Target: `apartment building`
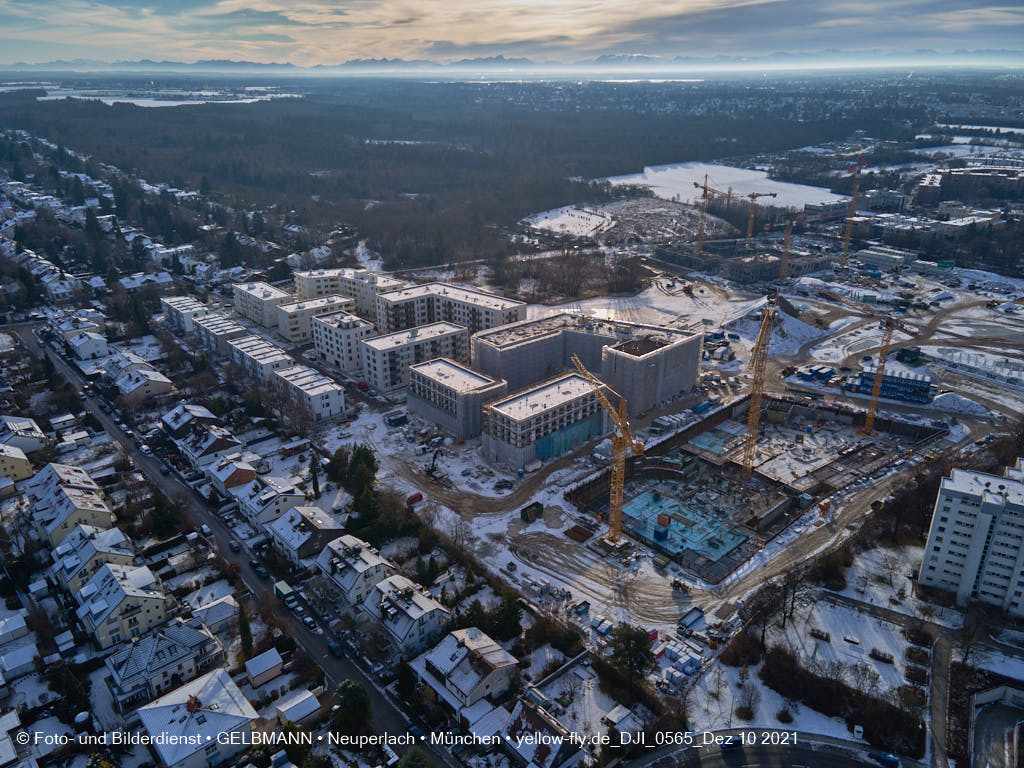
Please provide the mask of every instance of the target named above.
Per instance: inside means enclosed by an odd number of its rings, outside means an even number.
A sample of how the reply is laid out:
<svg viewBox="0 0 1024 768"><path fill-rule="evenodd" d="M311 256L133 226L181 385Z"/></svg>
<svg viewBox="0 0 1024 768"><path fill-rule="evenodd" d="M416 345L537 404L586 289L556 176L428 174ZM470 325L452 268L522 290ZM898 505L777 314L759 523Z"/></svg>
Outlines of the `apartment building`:
<svg viewBox="0 0 1024 768"><path fill-rule="evenodd" d="M363 376L370 386L384 392L390 392L408 385L408 369L410 365L442 357L465 361L468 355L469 334L466 328L449 322L438 322L367 339L361 342Z"/></svg>
<svg viewBox="0 0 1024 768"><path fill-rule="evenodd" d="M481 430L483 404L507 394L507 382L474 371L466 366L445 357L408 366L408 394L407 403L409 411L437 425L442 429L456 437L466 439L478 436Z"/></svg>
<svg viewBox="0 0 1024 768"><path fill-rule="evenodd" d="M13 482L18 482L32 476L33 470L30 460L20 448L13 446L0 444L0 478L4 477L8 478Z"/></svg>
<svg viewBox="0 0 1024 768"><path fill-rule="evenodd" d="M355 312L372 320L376 311L376 298L379 293L399 289L407 285L404 281L364 269L337 268L339 269L319 269L307 271L298 271L293 274L296 297L302 300L313 299L333 295L338 295L353 299L355 303Z"/></svg>
<svg viewBox="0 0 1024 768"><path fill-rule="evenodd" d="M296 566L301 567L303 561L317 556L329 542L342 534L344 527L340 521L319 507L311 506L299 506L291 509L282 516L266 526L266 530L270 535L278 550Z"/></svg>
<svg viewBox="0 0 1024 768"><path fill-rule="evenodd" d="M160 302L165 324L172 329L190 335L193 331L193 320L208 313L212 309L191 296L172 296L168 297L161 297Z"/></svg>
<svg viewBox="0 0 1024 768"><path fill-rule="evenodd" d="M193 327L197 341L208 350L222 357L227 356L229 351L228 344L232 339L251 334L250 331L221 312L212 312L204 316L194 318Z"/></svg>
<svg viewBox="0 0 1024 768"><path fill-rule="evenodd" d="M435 282L391 291L377 295L375 324L380 332L385 334L437 322L455 323L468 329L471 334L497 326L526 319L526 304L480 290Z"/></svg>
<svg viewBox="0 0 1024 768"><path fill-rule="evenodd" d="M277 305L277 326L279 334L288 341L297 344L305 344L312 340L312 322L315 317L338 311L350 312L354 310L355 300L338 295L332 295L323 297Z"/></svg>
<svg viewBox="0 0 1024 768"><path fill-rule="evenodd" d="M955 593L960 606L976 601L995 606L1018 618L1024 617L1024 458L1018 458L1016 465L1007 468L1002 476L973 471L956 469L940 484L919 577L921 585Z"/></svg>
<svg viewBox="0 0 1024 768"><path fill-rule="evenodd" d="M234 308L236 313L259 325L270 328L277 327L277 306L294 301L294 297L287 292L263 282L251 282L233 285Z"/></svg>
<svg viewBox="0 0 1024 768"><path fill-rule="evenodd" d="M100 567L75 596L79 606L77 615L100 649L105 649L145 633L166 621L169 612L174 606L173 598L166 596L159 580L148 567L137 567L107 563Z"/></svg>
<svg viewBox="0 0 1024 768"><path fill-rule="evenodd" d="M256 335L248 335L235 338L228 342L229 356L230 360L244 369L249 377L261 382L266 382L270 380L275 371L296 365L293 358L275 345Z"/></svg>
<svg viewBox="0 0 1024 768"><path fill-rule="evenodd" d="M349 372L359 370L362 366L361 340L375 336L374 325L346 311L336 311L313 318L311 325L314 348L320 360L341 371Z"/></svg>
<svg viewBox="0 0 1024 768"><path fill-rule="evenodd" d="M330 421L341 417L345 410L345 401L342 387L332 379L307 366L296 365L275 371L272 380L275 386L294 402L307 409L315 421Z"/></svg>
<svg viewBox="0 0 1024 768"><path fill-rule="evenodd" d="M505 463L514 468L521 468L535 460L543 461L560 456L609 431L607 417L590 382L577 374L566 374L502 398L485 406L482 451L489 459Z"/></svg>

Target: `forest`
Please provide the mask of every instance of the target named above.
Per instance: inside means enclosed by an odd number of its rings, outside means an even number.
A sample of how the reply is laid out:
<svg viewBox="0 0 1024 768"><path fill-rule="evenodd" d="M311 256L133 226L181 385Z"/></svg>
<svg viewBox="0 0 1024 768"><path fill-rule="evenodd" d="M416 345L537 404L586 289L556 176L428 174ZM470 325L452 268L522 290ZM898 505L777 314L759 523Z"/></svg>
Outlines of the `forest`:
<svg viewBox="0 0 1024 768"><path fill-rule="evenodd" d="M389 266L431 264L495 256L508 246L503 231L527 214L560 205L606 199L608 187L588 180L635 171L652 164L709 159L796 147L846 137L858 128L882 136L903 136L909 120L924 119L924 109L881 90L868 101L853 95L838 100L843 84L829 80L756 89L743 82L614 85L609 83L430 83L401 80L311 80L289 90L303 90L303 97L248 104L202 104L170 108L149 108L79 99L38 101L39 90L0 93L3 127L20 128L149 180L203 191L224 206L257 209L322 235L342 221L356 227L385 257Z"/></svg>

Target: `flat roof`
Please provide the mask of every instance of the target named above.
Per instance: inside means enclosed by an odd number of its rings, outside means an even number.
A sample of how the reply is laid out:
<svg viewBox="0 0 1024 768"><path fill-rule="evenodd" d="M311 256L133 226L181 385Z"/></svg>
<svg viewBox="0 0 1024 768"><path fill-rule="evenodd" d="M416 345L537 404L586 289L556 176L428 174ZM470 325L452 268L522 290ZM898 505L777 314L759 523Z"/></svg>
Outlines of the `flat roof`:
<svg viewBox="0 0 1024 768"><path fill-rule="evenodd" d="M321 268L312 270L297 271L293 273L293 277L305 279L318 277L331 278L335 277L356 280L362 282L375 284L379 287L391 285L398 286L406 286L405 281L390 276L372 272L366 269L344 268Z"/></svg>
<svg viewBox="0 0 1024 768"><path fill-rule="evenodd" d="M227 343L245 355L261 362L265 362L280 359L291 359L291 356L275 345L256 335L234 338Z"/></svg>
<svg viewBox="0 0 1024 768"><path fill-rule="evenodd" d="M361 326L372 327L372 324L354 314L342 309L322 314L315 317L313 322L319 322L334 327L346 324L352 324L355 326Z"/></svg>
<svg viewBox="0 0 1024 768"><path fill-rule="evenodd" d="M330 295L323 297L305 300L278 305L279 310L290 313L307 310L314 310L318 308L337 305L340 310L343 306L353 307L355 303L353 299L337 295Z"/></svg>
<svg viewBox="0 0 1024 768"><path fill-rule="evenodd" d="M593 386L579 374L571 373L542 383L534 387L522 390L496 402L490 406L496 412L516 421L520 421L594 392Z"/></svg>
<svg viewBox="0 0 1024 768"><path fill-rule="evenodd" d="M325 393L329 391L341 391L341 386L328 377L307 366L298 365L276 371L276 375L288 382L308 395L316 395Z"/></svg>
<svg viewBox="0 0 1024 768"><path fill-rule="evenodd" d="M402 301L425 296L439 296L494 309L509 309L519 306L523 306L524 302L506 298L490 293L470 288L434 282L387 292L380 296L389 301Z"/></svg>
<svg viewBox="0 0 1024 768"><path fill-rule="evenodd" d="M499 382L499 380L473 370L448 358L439 358L409 366L410 373L414 371L418 374L437 382L458 392L466 392L491 386Z"/></svg>
<svg viewBox="0 0 1024 768"><path fill-rule="evenodd" d="M207 330L215 335L219 335L230 332L247 330L246 328L225 315L221 313L211 314L201 317L195 319L194 324Z"/></svg>
<svg viewBox="0 0 1024 768"><path fill-rule="evenodd" d="M405 345L433 339L457 333L468 333L467 328L448 322L437 322L363 340L362 342L374 349L385 350Z"/></svg>
<svg viewBox="0 0 1024 768"><path fill-rule="evenodd" d="M233 289L250 295L262 300L266 300L286 298L291 298L291 294L264 282L252 282L246 283L233 284Z"/></svg>
<svg viewBox="0 0 1024 768"><path fill-rule="evenodd" d="M541 337L571 331L606 336L613 340L627 341L640 336L662 336L669 343L692 337L693 332L658 326L600 319L589 315L572 312L562 312L545 317L517 322L481 331L474 335L474 342L478 340L498 348L503 348L533 341Z"/></svg>

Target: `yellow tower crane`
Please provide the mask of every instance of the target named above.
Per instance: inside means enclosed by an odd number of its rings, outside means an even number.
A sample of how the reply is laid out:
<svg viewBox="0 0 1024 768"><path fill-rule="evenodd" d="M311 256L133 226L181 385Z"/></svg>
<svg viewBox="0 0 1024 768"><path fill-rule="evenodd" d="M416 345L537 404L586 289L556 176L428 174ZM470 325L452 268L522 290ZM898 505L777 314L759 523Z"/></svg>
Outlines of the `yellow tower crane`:
<svg viewBox="0 0 1024 768"><path fill-rule="evenodd" d="M748 366L752 373L752 386L747 423L747 431L743 449L742 468L743 479L748 481L752 477L759 431L759 425L765 385L766 368L772 327L776 309L776 295L768 298L763 310L760 329L752 351Z"/></svg>
<svg viewBox="0 0 1024 768"><path fill-rule="evenodd" d="M894 332L898 329L914 338L920 336L917 331L891 316L879 317L880 321L884 323L885 327L881 346L879 351L877 364L868 411L866 417L864 429L864 434L871 434L877 412L887 359L891 348Z"/></svg>
<svg viewBox="0 0 1024 768"><path fill-rule="evenodd" d="M787 277L788 271L791 240L793 227L793 220L791 217L787 223L780 263L779 272L779 281L783 280Z"/></svg>
<svg viewBox="0 0 1024 768"><path fill-rule="evenodd" d="M767 193L761 192L752 192L744 196L750 200L749 205L747 226L746 233L746 246L751 248L751 243L754 223L755 203L756 199L762 197L776 197L778 193L772 192Z"/></svg>
<svg viewBox="0 0 1024 768"><path fill-rule="evenodd" d="M693 183L695 188L702 190L702 198L697 250L698 255L704 255L703 247L705 238L708 205L711 195L717 195L729 200L736 199L732 193L722 191L714 188L709 185L709 178L706 173L703 183L695 181Z"/></svg>
<svg viewBox="0 0 1024 768"><path fill-rule="evenodd" d="M623 499L627 450L631 450L636 457L644 453L644 445L633 433L628 423L627 400L620 396L617 410L611 403L605 393L607 386L586 368L576 354L571 354L571 361L581 376L585 378L593 387L599 403L609 415L615 427L615 433L612 438L611 479L609 497L609 530L605 541L614 548L618 545L621 538Z"/></svg>
<svg viewBox="0 0 1024 768"><path fill-rule="evenodd" d="M853 220L856 215L856 207L861 179L861 171L863 167L863 156L861 153L857 165L851 168L850 172L854 174L852 192L845 229L840 263L843 268L847 266L848 251L852 233Z"/></svg>

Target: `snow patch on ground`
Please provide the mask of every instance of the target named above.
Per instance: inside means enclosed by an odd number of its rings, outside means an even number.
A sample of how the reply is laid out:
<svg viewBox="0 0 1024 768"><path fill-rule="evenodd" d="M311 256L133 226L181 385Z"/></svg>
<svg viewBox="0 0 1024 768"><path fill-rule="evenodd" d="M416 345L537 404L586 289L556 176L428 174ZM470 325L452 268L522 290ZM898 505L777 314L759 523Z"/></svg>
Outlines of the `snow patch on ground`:
<svg viewBox="0 0 1024 768"><path fill-rule="evenodd" d="M609 215L596 210L579 208L575 206L565 206L559 208L539 213L525 219L523 223L535 229L579 237L585 237L592 236L613 226L615 222L613 217Z"/></svg>

